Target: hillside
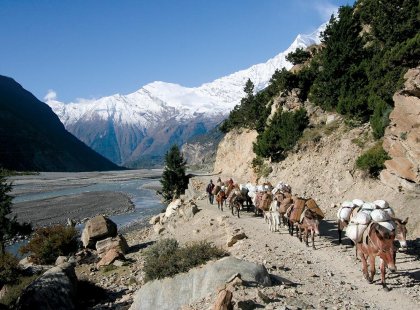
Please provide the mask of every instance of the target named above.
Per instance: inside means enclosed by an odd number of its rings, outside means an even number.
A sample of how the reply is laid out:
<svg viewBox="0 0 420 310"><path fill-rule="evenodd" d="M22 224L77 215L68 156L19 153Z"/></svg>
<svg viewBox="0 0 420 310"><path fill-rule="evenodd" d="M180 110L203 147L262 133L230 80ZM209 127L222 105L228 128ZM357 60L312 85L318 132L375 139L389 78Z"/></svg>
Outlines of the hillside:
<svg viewBox="0 0 420 310"><path fill-rule="evenodd" d="M324 111L307 102L305 106L310 116L311 128L306 130L296 146L283 161L276 163L265 161L265 165L271 167L272 171L265 177L254 172L252 161L256 156L252 149L252 145L256 140L257 132L250 130L234 131L228 132L219 145L214 168L215 173L221 173L224 178L232 177L237 182L244 183L249 181L262 183L268 181L274 184L283 181L291 185L293 192L304 197L313 197L326 213L328 219L335 220L337 208L343 201L358 198L368 201L373 201L379 199L387 200L401 218L409 217L408 225L408 232L411 238L417 238L420 234L420 212L418 203L420 196L419 172L410 172L416 174L412 180L408 180L404 173L408 169L400 169L391 162L403 163L414 158L414 166L419 164L418 142L420 138L418 113L414 121L410 123L410 115L420 108L420 98L408 95L402 95L408 93L404 90L395 95L412 102L412 106L400 118L405 120L403 131L393 123L386 129L385 141L394 141L394 146L399 139L405 145L409 145L410 140L415 145L408 148L406 157L400 151L400 157L386 162L387 169L382 171L381 178L372 178L367 173L357 169L355 164L358 157L377 142L373 139L372 131L368 124L356 126L349 124L338 114ZM400 130L407 133L410 138L405 140L399 137ZM415 84L411 79L406 84ZM417 74L417 90L419 84Z"/></svg>
<svg viewBox="0 0 420 310"><path fill-rule="evenodd" d="M121 168L106 159L92 150L67 131L58 118L46 104L36 99L33 95L12 79L4 76L0 76L0 166L7 169L20 171L24 170L31 171L83 171L106 170L116 170Z"/></svg>

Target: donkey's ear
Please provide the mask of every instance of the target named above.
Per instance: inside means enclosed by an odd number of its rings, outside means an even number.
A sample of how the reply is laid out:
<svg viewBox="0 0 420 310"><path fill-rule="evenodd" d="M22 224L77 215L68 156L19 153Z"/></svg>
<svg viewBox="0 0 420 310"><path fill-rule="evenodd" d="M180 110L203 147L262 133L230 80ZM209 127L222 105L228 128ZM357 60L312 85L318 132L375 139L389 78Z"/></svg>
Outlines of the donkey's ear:
<svg viewBox="0 0 420 310"><path fill-rule="evenodd" d="M408 221L409 217L408 217L401 223L404 225L406 225Z"/></svg>

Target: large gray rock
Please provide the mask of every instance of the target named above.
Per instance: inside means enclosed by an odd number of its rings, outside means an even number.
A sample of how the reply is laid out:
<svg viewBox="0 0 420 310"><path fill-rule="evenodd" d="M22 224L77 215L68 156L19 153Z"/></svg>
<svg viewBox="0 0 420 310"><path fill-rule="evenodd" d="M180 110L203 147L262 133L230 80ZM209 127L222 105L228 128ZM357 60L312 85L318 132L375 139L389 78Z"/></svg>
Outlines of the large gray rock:
<svg viewBox="0 0 420 310"><path fill-rule="evenodd" d="M84 247L88 247L94 249L95 249L96 241L110 237L115 237L117 234L117 225L112 221L106 217L100 215L93 218L86 222L85 227L82 233L81 239Z"/></svg>
<svg viewBox="0 0 420 310"><path fill-rule="evenodd" d="M40 309L44 310L69 309L77 309L76 300L76 286L77 280L74 268L71 264L67 263L52 268L47 271L24 290L18 301L17 309L31 309L35 310Z"/></svg>
<svg viewBox="0 0 420 310"><path fill-rule="evenodd" d="M239 273L245 284L247 283L266 285L271 285L270 277L264 266L249 262L244 261L233 257L226 257L215 262L211 262L203 266L195 268L186 273L177 275L172 278L168 278L152 281L147 283L137 291L130 309L135 310L140 309L144 310L151 309L169 310L178 309L183 305L191 303L216 291L216 289L230 280L235 274Z"/></svg>

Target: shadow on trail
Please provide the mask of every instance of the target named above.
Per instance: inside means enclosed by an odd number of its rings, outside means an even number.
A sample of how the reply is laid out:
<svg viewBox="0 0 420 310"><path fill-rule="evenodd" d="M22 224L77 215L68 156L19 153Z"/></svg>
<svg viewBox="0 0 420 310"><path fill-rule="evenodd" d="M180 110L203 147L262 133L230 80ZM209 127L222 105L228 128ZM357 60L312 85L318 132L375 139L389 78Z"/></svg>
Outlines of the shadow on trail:
<svg viewBox="0 0 420 310"><path fill-rule="evenodd" d="M148 246L152 245L157 241L150 241L148 242L142 243L134 245L129 247L128 252L128 253L132 253L137 252L143 249L148 247Z"/></svg>

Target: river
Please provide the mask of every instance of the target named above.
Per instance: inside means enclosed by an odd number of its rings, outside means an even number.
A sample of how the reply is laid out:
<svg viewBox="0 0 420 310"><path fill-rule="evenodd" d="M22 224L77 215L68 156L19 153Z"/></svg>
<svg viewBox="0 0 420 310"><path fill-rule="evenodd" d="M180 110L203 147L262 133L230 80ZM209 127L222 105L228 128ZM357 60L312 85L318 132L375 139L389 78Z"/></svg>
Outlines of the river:
<svg viewBox="0 0 420 310"><path fill-rule="evenodd" d="M104 172L76 173L47 173L43 172L38 175L24 176L18 176L11 178L13 185L13 203L28 202L52 198L69 196L91 192L115 192L124 193L128 195L134 205L134 210L122 214L110 216L111 220L115 222L120 230L134 224L139 225L145 224L150 216L157 214L165 207L160 201L160 197L156 193L156 189L159 185L158 179L160 178L161 170L130 170L128 171ZM16 244L8 248L8 251L16 253L16 249L20 246ZM77 229L82 229L84 225L78 225Z"/></svg>

